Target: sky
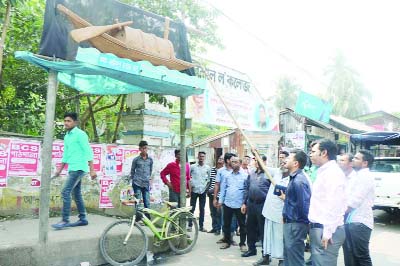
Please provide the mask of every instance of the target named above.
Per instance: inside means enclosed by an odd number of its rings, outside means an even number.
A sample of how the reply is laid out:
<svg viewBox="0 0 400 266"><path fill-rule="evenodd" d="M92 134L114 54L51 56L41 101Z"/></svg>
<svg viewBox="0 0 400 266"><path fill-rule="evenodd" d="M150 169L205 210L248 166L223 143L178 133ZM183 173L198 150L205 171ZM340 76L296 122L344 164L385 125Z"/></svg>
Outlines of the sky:
<svg viewBox="0 0 400 266"><path fill-rule="evenodd" d="M400 110L397 98L399 85L400 71L400 17L398 12L400 8L400 1L392 0L346 0L304 0L300 1L278 0L201 0L204 4L216 7L230 18L221 15L218 19L218 34L223 40L224 50L211 48L204 57L248 74L257 88L266 99L274 94L277 82L281 76L289 76L306 92L318 95L325 89L328 81L323 73L340 50L350 66L360 74L360 80L371 93L370 111L378 111L395 112Z"/></svg>

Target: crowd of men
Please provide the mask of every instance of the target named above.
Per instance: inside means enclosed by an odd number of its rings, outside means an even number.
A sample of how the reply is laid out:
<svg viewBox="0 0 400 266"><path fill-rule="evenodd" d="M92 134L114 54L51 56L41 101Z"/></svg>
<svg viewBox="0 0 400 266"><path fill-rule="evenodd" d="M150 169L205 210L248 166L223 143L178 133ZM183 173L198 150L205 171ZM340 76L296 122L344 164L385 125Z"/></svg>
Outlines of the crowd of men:
<svg viewBox="0 0 400 266"><path fill-rule="evenodd" d="M205 205L208 196L213 228L208 233L220 234L222 229L223 237L217 242L222 250L237 245L233 238L234 233L240 235L239 247L243 258L257 255L256 242L262 242L262 256L254 265L269 265L272 258L278 260L278 265L295 266L303 265L326 266L337 265L339 250L342 246L346 266L372 265L369 250L369 243L373 226L374 179L369 170L374 160L373 154L366 150L360 150L354 156L350 153L338 155L335 143L324 138L311 144L308 156L303 150L279 151L279 168L263 167L268 164L266 156L262 156L260 162L256 161L251 166L251 157L247 156L241 159L235 153L227 153L219 157L214 168L205 164L206 152L198 152L198 161L192 165L186 164L186 191L194 214L198 199L200 231L207 232L204 227ZM92 178L97 178L93 166L93 153L90 148L87 135L77 127L77 113L65 113L64 118L64 125L67 131L64 142L64 151L61 165L54 174L59 176L66 163L70 169L62 194L63 201L62 220L58 223L51 226L56 229L88 225L85 207L81 192L82 177L89 171ZM148 143L142 140L139 144L140 154L133 160L131 170L132 186L136 197L142 199L145 207L150 207L150 183L153 167L153 160L148 154ZM175 161L170 163L161 171L160 176L165 185L169 187L169 200L180 204L180 151L175 149ZM70 224L71 197L73 193L79 214L79 220ZM306 262L304 257L305 245L309 241L312 257Z"/></svg>
<svg viewBox="0 0 400 266"><path fill-rule="evenodd" d="M338 156L335 142L325 139L311 143L309 154L302 150L279 151L279 168L263 167L255 160L251 163L252 157L246 156L241 159L234 153L227 153L219 157L214 168L205 164L206 152L198 152L197 163L190 165L186 164L187 195L190 199L193 214L199 201L199 231L220 235L222 230L223 237L216 242L222 250L238 245L243 257L257 256L256 242L261 242L261 258L252 265L269 265L272 259L278 260L278 265L294 266L305 265L324 266L337 265L339 249L343 248L345 265L372 265L369 250L369 242L373 225L374 180L368 169L375 159L369 151L361 150L354 155L348 153ZM137 197L141 194L144 202L148 206L149 179L151 175L153 161L147 154L147 143L143 140L139 145L141 153L133 162L131 174L134 190ZM180 202L180 150L175 150L176 160L168 164L160 173L162 181L170 188L169 201ZM212 226L211 230L207 231L204 226L205 206L208 197ZM311 257L307 262L304 256L306 242L310 241ZM239 245L232 239L236 233L240 236ZM266 156L261 156L264 165L268 165Z"/></svg>

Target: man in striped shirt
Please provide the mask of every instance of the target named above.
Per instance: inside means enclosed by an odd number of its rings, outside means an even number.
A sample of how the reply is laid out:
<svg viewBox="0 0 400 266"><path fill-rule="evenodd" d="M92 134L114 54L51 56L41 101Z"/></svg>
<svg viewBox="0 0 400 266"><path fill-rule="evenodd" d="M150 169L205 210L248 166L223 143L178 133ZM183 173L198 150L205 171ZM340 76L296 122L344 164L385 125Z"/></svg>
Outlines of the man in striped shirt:
<svg viewBox="0 0 400 266"><path fill-rule="evenodd" d="M214 233L215 235L219 235L221 231L221 215L220 210L213 205L214 193L214 189L216 180L217 170L224 166L224 160L222 154L218 159L216 165L216 166L211 169L210 182L210 184L207 193L209 201L210 215L211 215L212 223L212 229L207 233Z"/></svg>

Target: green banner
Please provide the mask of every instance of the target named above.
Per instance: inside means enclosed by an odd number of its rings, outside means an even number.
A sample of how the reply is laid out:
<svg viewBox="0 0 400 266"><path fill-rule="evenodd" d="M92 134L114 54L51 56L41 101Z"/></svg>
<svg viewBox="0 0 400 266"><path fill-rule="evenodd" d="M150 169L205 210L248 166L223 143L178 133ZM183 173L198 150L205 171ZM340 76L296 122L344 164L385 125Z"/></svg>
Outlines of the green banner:
<svg viewBox="0 0 400 266"><path fill-rule="evenodd" d="M301 91L296 102L295 113L302 115L311 119L328 123L329 121L330 114L332 110L332 105L329 103L313 95Z"/></svg>

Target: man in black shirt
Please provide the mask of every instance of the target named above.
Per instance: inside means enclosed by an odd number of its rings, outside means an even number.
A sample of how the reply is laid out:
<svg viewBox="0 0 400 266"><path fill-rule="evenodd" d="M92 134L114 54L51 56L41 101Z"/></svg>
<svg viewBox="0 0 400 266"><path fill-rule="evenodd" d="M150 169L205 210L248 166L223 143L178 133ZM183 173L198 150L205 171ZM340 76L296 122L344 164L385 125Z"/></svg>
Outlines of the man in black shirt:
<svg viewBox="0 0 400 266"><path fill-rule="evenodd" d="M257 254L257 252L255 244L258 239L262 239L265 219L262 213L263 206L269 189L270 184L269 180L262 169L256 161L256 171L251 173L248 178L245 184L244 199L244 203L242 206L242 211L243 213L247 212L247 218L246 223L247 233L248 251L242 254L242 257L246 257L253 256Z"/></svg>

